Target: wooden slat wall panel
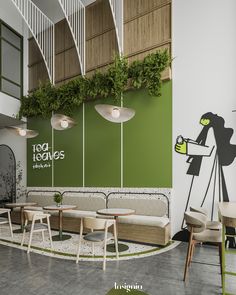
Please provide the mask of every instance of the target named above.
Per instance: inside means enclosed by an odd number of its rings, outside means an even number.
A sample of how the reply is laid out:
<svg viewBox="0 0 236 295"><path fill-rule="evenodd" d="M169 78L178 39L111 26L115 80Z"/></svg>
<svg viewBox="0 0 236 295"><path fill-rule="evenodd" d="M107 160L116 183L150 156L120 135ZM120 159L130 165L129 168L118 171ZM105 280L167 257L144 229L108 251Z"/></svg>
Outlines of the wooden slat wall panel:
<svg viewBox="0 0 236 295"><path fill-rule="evenodd" d="M61 20L63 21L58 22L55 27L55 53L57 54L65 50L65 25L66 21L65 20Z"/></svg>
<svg viewBox="0 0 236 295"><path fill-rule="evenodd" d="M125 24L124 29L124 54L129 56L130 54L134 54L135 52L144 51L149 48L154 46L157 47L162 43L170 40L171 36L171 32L170 27L166 24L170 23L170 6L165 6L160 9L152 11L151 12L133 20Z"/></svg>
<svg viewBox="0 0 236 295"><path fill-rule="evenodd" d="M139 16L149 12L162 6L171 2L170 0L124 0L124 21L126 22L132 19L133 18L139 17Z"/></svg>
<svg viewBox="0 0 236 295"><path fill-rule="evenodd" d="M107 1L98 1L91 5L86 8L86 38L87 40L92 38L109 30L114 29L114 26L112 16L110 11L109 2Z"/></svg>
<svg viewBox="0 0 236 295"><path fill-rule="evenodd" d="M171 53L171 0L124 0L124 55L128 58L129 62L136 60L142 60L146 55L159 49L167 48ZM91 76L97 68L101 73L106 70L108 65L113 61L114 54L118 52L114 26L108 1L97 1L86 8L86 68L87 76ZM55 50L56 54L55 67L55 79L57 85L61 85L79 75L80 69L78 59L71 34L66 20L62 20L56 24L55 35ZM42 57L33 39L29 39L29 44L29 85L31 90L38 86L39 80L43 81L47 78L47 74L42 64ZM162 76L164 80L170 78L170 71L166 70Z"/></svg>
<svg viewBox="0 0 236 295"><path fill-rule="evenodd" d="M117 51L117 44L116 39L115 30L113 30L105 33L87 41L86 44L86 70L89 71L102 65L107 65L105 64L110 63L114 55Z"/></svg>
<svg viewBox="0 0 236 295"><path fill-rule="evenodd" d="M128 56L128 59L129 63L130 63L136 60L143 60L145 56L147 56L149 54L156 52L158 50L163 50L167 49L169 53L171 50L170 43L166 43L168 44L165 44L161 46L152 48L143 52L144 51L136 52L135 54Z"/></svg>
<svg viewBox="0 0 236 295"><path fill-rule="evenodd" d="M65 31L65 36L64 34L65 42L65 50L72 48L70 47L75 47L74 44L73 38L72 37L71 32L68 25L66 21L64 21Z"/></svg>
<svg viewBox="0 0 236 295"><path fill-rule="evenodd" d="M65 78L65 52L61 52L61 53L56 54L55 59L55 69L56 67L55 76L55 81L63 81Z"/></svg>
<svg viewBox="0 0 236 295"><path fill-rule="evenodd" d="M31 65L42 61L42 56L38 47L34 39L30 39L29 42L28 47L29 45L29 66L31 66Z"/></svg>
<svg viewBox="0 0 236 295"><path fill-rule="evenodd" d="M44 83L44 82L48 80L48 76L47 72L46 67L43 61L40 62L31 67L29 67L29 89L32 90L36 89L39 85L40 82Z"/></svg>
<svg viewBox="0 0 236 295"><path fill-rule="evenodd" d="M81 73L80 68L79 62L77 54L75 47L73 47L70 49L65 51L65 78L68 78L77 76Z"/></svg>

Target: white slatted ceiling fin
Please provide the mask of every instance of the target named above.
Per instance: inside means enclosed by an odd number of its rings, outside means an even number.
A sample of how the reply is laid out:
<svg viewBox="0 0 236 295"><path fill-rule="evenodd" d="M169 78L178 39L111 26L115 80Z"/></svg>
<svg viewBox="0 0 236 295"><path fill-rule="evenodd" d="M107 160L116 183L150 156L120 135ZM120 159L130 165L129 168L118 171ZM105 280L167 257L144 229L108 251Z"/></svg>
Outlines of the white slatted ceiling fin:
<svg viewBox="0 0 236 295"><path fill-rule="evenodd" d="M39 48L45 63L49 78L52 84L54 84L54 25L52 21L30 0L11 0L14 4L20 13L26 23L32 34Z"/></svg>
<svg viewBox="0 0 236 295"><path fill-rule="evenodd" d="M83 3L79 0L58 0L66 19L70 29L75 45L81 69L81 74L85 76L85 21L85 7Z"/></svg>
<svg viewBox="0 0 236 295"><path fill-rule="evenodd" d="M119 52L121 56L123 53L123 0L109 0L109 2L113 18L116 34Z"/></svg>

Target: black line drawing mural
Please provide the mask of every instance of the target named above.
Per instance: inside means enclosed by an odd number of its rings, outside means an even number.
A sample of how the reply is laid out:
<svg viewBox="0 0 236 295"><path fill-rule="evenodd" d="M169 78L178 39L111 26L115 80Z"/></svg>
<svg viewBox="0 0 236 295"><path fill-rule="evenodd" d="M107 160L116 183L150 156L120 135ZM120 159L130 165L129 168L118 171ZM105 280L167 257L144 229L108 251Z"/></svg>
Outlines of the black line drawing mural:
<svg viewBox="0 0 236 295"><path fill-rule="evenodd" d="M232 164L236 156L236 145L229 143L234 132L232 128L226 128L224 119L216 114L209 112L201 116L200 123L203 127L200 133L195 141L188 138L184 138L183 136L178 136L175 145L175 151L180 154L188 156L187 161L189 164L187 174L192 176L191 182L185 207L185 211L187 210L192 201L192 191L194 183L197 177L201 175L201 170L204 158L205 157L213 157L213 164L211 168L209 178L205 189L205 193L201 196L199 196L199 206L203 207L209 192L210 187L212 188L211 211L211 220L213 219L215 203L219 201L229 202L228 192L225 179L224 171L224 167ZM174 239L183 240L187 239L186 234L188 233L184 230L184 220L181 225L183 231L176 234ZM213 131L213 133L215 144L211 146L205 145L210 131ZM228 238L230 247L235 247L235 242L234 238ZM228 227L227 232L233 234L235 233L235 229L229 228ZM218 193L218 199L215 198Z"/></svg>

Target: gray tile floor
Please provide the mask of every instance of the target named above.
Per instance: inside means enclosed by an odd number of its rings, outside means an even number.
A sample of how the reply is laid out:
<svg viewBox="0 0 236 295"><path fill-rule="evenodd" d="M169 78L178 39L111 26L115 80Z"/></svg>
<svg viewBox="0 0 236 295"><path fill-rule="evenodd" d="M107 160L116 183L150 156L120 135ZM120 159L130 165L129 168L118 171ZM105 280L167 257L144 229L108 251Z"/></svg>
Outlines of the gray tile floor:
<svg viewBox="0 0 236 295"><path fill-rule="evenodd" d="M78 265L72 261L63 260L39 255L31 253L28 255L24 251L0 245L0 295L35 295L73 295L104 295L116 284L138 284L143 286L143 290L151 295L166 295L183 294L200 295L221 294L221 290L220 275L218 263L218 252L215 247L209 246L202 246L197 247L195 252L194 261L200 261L205 264L193 263L191 267L190 274L186 283L182 281L185 256L187 247L187 243L181 243L179 246L163 254L137 259L117 262L107 262L107 270L103 273L101 262L82 262ZM232 281L230 287L233 287Z"/></svg>

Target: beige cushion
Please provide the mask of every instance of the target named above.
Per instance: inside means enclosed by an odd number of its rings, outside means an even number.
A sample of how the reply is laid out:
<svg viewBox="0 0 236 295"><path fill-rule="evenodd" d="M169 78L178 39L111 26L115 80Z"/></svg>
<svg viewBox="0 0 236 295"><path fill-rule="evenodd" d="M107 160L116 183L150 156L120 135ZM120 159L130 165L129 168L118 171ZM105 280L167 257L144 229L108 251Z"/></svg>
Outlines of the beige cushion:
<svg viewBox="0 0 236 295"><path fill-rule="evenodd" d="M207 216L208 214L208 212L205 208L201 207L190 207L190 211L194 212L201 213Z"/></svg>
<svg viewBox="0 0 236 295"><path fill-rule="evenodd" d="M207 229L216 230L220 230L222 228L222 224L220 222L216 221L207 221L206 226Z"/></svg>
<svg viewBox="0 0 236 295"><path fill-rule="evenodd" d="M25 209L24 210L39 211L43 211L43 208L38 206L27 206L23 208Z"/></svg>
<svg viewBox="0 0 236 295"><path fill-rule="evenodd" d="M222 241L221 232L222 231L205 230L199 233L194 233L193 238L198 241L203 242L207 242L220 243Z"/></svg>
<svg viewBox="0 0 236 295"><path fill-rule="evenodd" d="M84 211L96 211L99 209L107 208L106 207L106 200L105 196L101 194L81 193L73 193L75 194L66 195L64 196L63 201L64 204L75 205L77 206L77 209Z"/></svg>
<svg viewBox="0 0 236 295"><path fill-rule="evenodd" d="M55 204L54 199L53 201L53 196L54 194L55 193L42 195L38 193L32 193L32 194L30 193L27 199L27 202L36 202L39 207L49 206L50 205Z"/></svg>
<svg viewBox="0 0 236 295"><path fill-rule="evenodd" d="M100 209L106 208L106 199L104 195L99 193L70 193L69 195L65 194L63 198L63 202L61 203L68 205L76 205L77 207L76 209L87 211L96 211ZM33 192L31 193L30 193L27 199L28 202L35 202L40 206L42 207L55 204L54 199L53 200L54 193L50 194L41 194Z"/></svg>
<svg viewBox="0 0 236 295"><path fill-rule="evenodd" d="M66 217L76 218L87 217L96 217L96 212L94 211L90 211L74 210L67 210L63 212L63 216Z"/></svg>
<svg viewBox="0 0 236 295"><path fill-rule="evenodd" d="M216 230L220 230L222 227L220 222L216 221L207 221L206 224L206 229ZM206 216L208 215L208 211L204 208L200 207L190 207L190 211L200 213L205 215Z"/></svg>
<svg viewBox="0 0 236 295"><path fill-rule="evenodd" d="M184 218L189 230L192 228L194 233L199 233L206 229L207 216L201 213L193 212L189 211L184 213Z"/></svg>
<svg viewBox="0 0 236 295"><path fill-rule="evenodd" d="M167 204L162 200L156 197L154 198L145 198L142 196L137 195L135 196L124 195L122 196L118 195L113 194L115 195L110 195L108 201L108 208L119 208L134 209L136 214L139 215L157 216L160 217L165 216L167 213Z"/></svg>
<svg viewBox="0 0 236 295"><path fill-rule="evenodd" d="M120 223L133 224L140 225L155 226L163 228L169 223L169 219L165 217L148 216L140 215L131 215L127 216L121 216L118 218L118 222Z"/></svg>
<svg viewBox="0 0 236 295"><path fill-rule="evenodd" d="M25 209L24 210L39 211L43 211L43 208L40 206L27 206L23 208ZM13 211L18 212L20 212L21 208L20 210L20 207L17 207L13 208Z"/></svg>

